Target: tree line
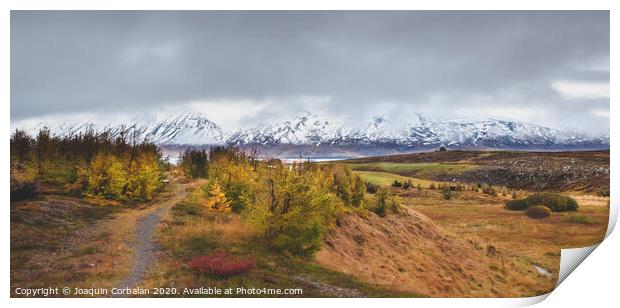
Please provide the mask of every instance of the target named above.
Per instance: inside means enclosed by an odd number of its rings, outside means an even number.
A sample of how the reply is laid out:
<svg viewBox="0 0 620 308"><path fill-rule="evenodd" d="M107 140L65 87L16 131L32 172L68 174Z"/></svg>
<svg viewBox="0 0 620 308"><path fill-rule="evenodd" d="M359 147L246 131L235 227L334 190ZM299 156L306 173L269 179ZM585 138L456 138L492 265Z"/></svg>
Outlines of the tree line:
<svg viewBox="0 0 620 308"><path fill-rule="evenodd" d="M56 136L51 134L49 129L43 127L34 138L22 130L17 130L11 135L10 146L10 160L11 194L15 200L27 197L35 192L36 183L50 185L61 186L65 191L77 193L87 196L111 199L123 199L144 201L152 199L155 193L161 188L165 163L156 145L140 138L138 132L128 129L117 132L106 131L98 132L90 130L67 136Z"/></svg>

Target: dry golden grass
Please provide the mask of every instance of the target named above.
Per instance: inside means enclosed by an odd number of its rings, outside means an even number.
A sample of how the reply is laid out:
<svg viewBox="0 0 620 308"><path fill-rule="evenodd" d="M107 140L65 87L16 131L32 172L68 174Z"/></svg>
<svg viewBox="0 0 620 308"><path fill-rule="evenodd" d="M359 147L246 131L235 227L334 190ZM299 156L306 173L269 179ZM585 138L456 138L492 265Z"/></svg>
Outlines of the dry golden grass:
<svg viewBox="0 0 620 308"><path fill-rule="evenodd" d="M384 284L403 290L413 290L427 295L441 297L456 296L507 297L534 296L550 292L555 286L559 271L560 249L594 245L602 240L607 228L608 208L600 206L598 198L583 196L578 213L553 213L549 219L536 220L529 218L522 212L509 211L503 208L504 202L511 199L510 194L494 196L472 191L454 191L452 200L444 200L441 191L390 188L391 192L399 195L403 207L424 214L428 219L416 216L384 219L351 217L329 235L323 248L317 257L319 263L355 276L366 282ZM551 278L541 274L534 268L534 264L546 269L553 274ZM416 229L407 226L411 224L423 225L428 234L411 231ZM519 197L527 196L529 192L519 191ZM488 254L489 247L493 247L494 254ZM447 251L445 244L452 249Z"/></svg>
<svg viewBox="0 0 620 308"><path fill-rule="evenodd" d="M382 218L372 214L364 217L351 215L344 218L339 227L335 228L325 239L325 244L316 259L320 264L356 277L367 282L385 285L398 290L420 293L431 297L507 297L530 296L546 293L553 287L551 281L534 273L531 265L526 266L512 260L502 251L498 251L491 255L487 254L488 243L482 239L476 238L468 239L446 232L436 225L428 218L411 210L406 210L406 214L395 214Z"/></svg>
<svg viewBox="0 0 620 308"><path fill-rule="evenodd" d="M522 211L509 211L503 208L503 202L506 198L488 196L473 192L458 192L452 200L447 201L439 199L431 193L427 196L405 197L401 199L403 204L427 216L448 232L458 234L467 239L476 239L491 244L508 256L515 260L520 260L526 263L537 264L552 272L554 285L559 271L560 249L590 246L602 241L607 230L608 208L582 202L577 213L566 212L562 213L552 213L550 218L537 220L526 217ZM578 215L589 217L595 224L581 224L568 221L566 218Z"/></svg>

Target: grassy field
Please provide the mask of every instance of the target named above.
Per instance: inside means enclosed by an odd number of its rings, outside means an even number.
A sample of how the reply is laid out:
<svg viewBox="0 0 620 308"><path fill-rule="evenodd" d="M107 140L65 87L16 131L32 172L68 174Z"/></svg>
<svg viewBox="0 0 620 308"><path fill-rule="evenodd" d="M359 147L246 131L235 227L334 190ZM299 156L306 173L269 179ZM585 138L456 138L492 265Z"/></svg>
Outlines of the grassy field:
<svg viewBox="0 0 620 308"><path fill-rule="evenodd" d="M428 188L432 181L421 179L409 177L402 176L386 172L372 171L353 171L357 174L366 182L382 186L389 186L396 180L403 183L410 180L415 188L418 184L424 188Z"/></svg>
<svg viewBox="0 0 620 308"><path fill-rule="evenodd" d="M590 246L602 241L606 232L609 209L596 203L582 202L578 212L552 213L550 218L537 220L526 217L522 211L511 211L504 209L503 204L511 197L493 196L471 191L455 192L451 200L442 200L440 191L425 190L421 192L412 190L392 189L400 198L402 204L425 215L450 233L458 235L473 242L487 243L494 246L515 261L527 265L536 264L550 271L553 276L550 286L555 284L559 270L560 249ZM519 192L523 196L528 192Z"/></svg>
<svg viewBox="0 0 620 308"><path fill-rule="evenodd" d="M451 174L455 174L475 169L477 166L468 164L450 163L406 163L384 162L371 162L369 163L346 163L352 170L361 171L370 171L387 172L405 176L424 178L429 178L441 174L449 175Z"/></svg>

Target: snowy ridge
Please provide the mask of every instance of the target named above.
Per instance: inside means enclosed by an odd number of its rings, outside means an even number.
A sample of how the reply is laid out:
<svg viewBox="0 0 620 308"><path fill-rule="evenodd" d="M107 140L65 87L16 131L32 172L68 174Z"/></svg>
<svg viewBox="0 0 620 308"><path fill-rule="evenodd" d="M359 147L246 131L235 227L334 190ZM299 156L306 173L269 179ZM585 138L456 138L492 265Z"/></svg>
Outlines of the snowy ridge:
<svg viewBox="0 0 620 308"><path fill-rule="evenodd" d="M591 136L575 131L563 131L519 121L487 118L483 119L433 119L417 114L412 115L407 124L397 124L381 114L372 116L366 121L349 121L342 119L319 116L308 112L301 113L286 120L257 125L251 129L237 130L226 132L204 114L196 112L183 113L145 116L124 121L120 120L100 123L94 120L75 121L51 123L41 122L29 127L13 126L34 134L43 127L49 128L52 134L62 136L78 134L90 130L98 132L107 131L114 135L124 131L160 145L213 145L230 144L242 146L247 145L266 145L270 146L287 145L320 146L372 146L390 145L402 148L428 148L443 145L455 148L534 148L539 149L572 148L609 148L609 135Z"/></svg>
<svg viewBox="0 0 620 308"><path fill-rule="evenodd" d="M216 124L208 119L204 114L193 112L185 112L187 113L174 114L152 115L139 118L135 118L125 121L121 120L101 123L95 120L88 120L81 122L62 122L56 123L44 122L40 122L28 127L21 127L16 125L15 128L23 129L32 134L36 134L41 128L48 128L51 134L57 136L66 136L79 134L91 130L95 132L109 132L113 137L123 132L129 135L135 134L138 139L145 139L160 145L192 145L219 144L223 142L224 136L221 128Z"/></svg>

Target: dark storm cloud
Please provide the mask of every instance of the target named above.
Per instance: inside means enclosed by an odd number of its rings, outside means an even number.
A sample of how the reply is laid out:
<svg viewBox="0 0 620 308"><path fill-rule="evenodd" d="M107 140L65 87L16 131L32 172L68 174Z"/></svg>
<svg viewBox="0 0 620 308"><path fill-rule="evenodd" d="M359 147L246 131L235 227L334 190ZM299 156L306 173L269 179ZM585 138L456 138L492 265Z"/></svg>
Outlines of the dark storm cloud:
<svg viewBox="0 0 620 308"><path fill-rule="evenodd" d="M609 96L595 97L577 94L567 98L562 87L554 83L568 81L590 84L609 84L609 12L155 12L17 12L11 15L11 118L16 120L53 113L84 111L115 112L119 110L138 111L197 101L273 100L273 107L294 108L298 97L328 97L330 102L321 106L335 113L365 112L385 102L409 110L472 116L489 109L492 116L503 110L523 110L504 115L525 120L539 120L526 115L527 110L541 110L536 114L544 124L569 127L572 120L580 125L574 126L593 131L608 131L609 124L603 113L609 110Z"/></svg>

